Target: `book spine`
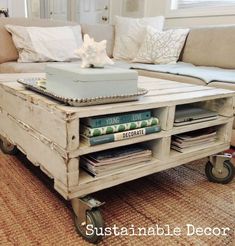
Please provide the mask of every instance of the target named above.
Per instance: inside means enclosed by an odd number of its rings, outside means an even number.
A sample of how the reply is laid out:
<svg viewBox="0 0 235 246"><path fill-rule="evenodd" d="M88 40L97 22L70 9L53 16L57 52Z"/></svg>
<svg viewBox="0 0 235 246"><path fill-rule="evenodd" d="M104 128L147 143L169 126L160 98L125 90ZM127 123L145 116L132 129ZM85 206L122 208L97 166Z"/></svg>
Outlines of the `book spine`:
<svg viewBox="0 0 235 246"><path fill-rule="evenodd" d="M85 124L93 128L108 126L117 124L121 124L129 122L133 122L137 121L146 120L151 118L151 111L149 110L145 110L147 111L144 111L133 113L134 112L126 114L118 115L103 117L89 117L84 120Z"/></svg>
<svg viewBox="0 0 235 246"><path fill-rule="evenodd" d="M132 130L145 127L157 125L159 124L159 122L158 118L155 118L153 117L147 120L144 120L133 122L108 126L105 127L93 128L83 125L81 125L81 134L82 134L88 137L94 137L109 134L113 133L126 131L128 130Z"/></svg>
<svg viewBox="0 0 235 246"><path fill-rule="evenodd" d="M111 134L88 138L89 143L91 146L96 145L112 142L117 141L134 138L137 137L153 133L158 132L162 129L160 127L159 125L155 125L155 126L146 127L123 132Z"/></svg>

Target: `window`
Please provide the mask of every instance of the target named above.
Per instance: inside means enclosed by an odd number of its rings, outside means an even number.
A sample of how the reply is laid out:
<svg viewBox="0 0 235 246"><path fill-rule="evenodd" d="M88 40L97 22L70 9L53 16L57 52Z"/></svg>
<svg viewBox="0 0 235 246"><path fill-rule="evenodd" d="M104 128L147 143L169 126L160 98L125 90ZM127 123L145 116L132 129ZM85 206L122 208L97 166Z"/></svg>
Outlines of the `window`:
<svg viewBox="0 0 235 246"><path fill-rule="evenodd" d="M166 15L169 17L178 17L193 16L213 16L231 15L235 15L235 0L168 0L168 4L167 11Z"/></svg>
<svg viewBox="0 0 235 246"><path fill-rule="evenodd" d="M209 7L221 7L235 5L235 0L175 0L177 1L173 1L172 9L178 9L195 8L199 8L204 7L202 8Z"/></svg>

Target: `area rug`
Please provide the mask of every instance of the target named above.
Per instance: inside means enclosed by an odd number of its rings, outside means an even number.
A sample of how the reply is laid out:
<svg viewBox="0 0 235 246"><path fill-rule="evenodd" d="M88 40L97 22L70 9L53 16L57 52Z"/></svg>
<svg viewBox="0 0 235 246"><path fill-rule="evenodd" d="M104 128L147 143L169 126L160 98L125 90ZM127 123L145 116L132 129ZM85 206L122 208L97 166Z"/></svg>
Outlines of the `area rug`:
<svg viewBox="0 0 235 246"><path fill-rule="evenodd" d="M146 245L157 246L166 245L172 246L176 245L229 246L235 245L234 237L235 219L235 205L233 201L235 189L235 182L225 185L216 184L208 182L204 174L205 159L179 167L171 169L96 193L94 196L107 203L101 209L107 227L130 228L134 229L142 235L132 235L128 230L129 235L117 236L113 235L105 237L99 245L111 246L122 245L139 246ZM73 223L71 207L51 188L50 183L45 182L44 175L39 174L30 168L30 164L24 156L7 156L0 153L0 244L5 246L12 245L22 246L31 245L76 245L83 246L90 245L77 235ZM155 234L147 235L142 234L152 231L152 228L156 229ZM204 228L208 234L209 230L218 235L205 235ZM227 228L226 235L221 235L223 228ZM163 236L161 228L165 231ZM201 235L195 235L197 231ZM176 236L173 232L178 232Z"/></svg>

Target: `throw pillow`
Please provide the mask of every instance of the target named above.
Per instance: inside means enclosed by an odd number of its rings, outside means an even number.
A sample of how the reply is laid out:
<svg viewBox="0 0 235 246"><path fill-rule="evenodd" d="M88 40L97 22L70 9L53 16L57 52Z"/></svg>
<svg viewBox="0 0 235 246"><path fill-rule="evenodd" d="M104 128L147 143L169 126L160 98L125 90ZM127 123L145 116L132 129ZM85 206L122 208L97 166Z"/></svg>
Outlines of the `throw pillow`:
<svg viewBox="0 0 235 246"><path fill-rule="evenodd" d="M115 42L113 55L115 59L117 59L132 60L136 55L139 49L145 35L147 25L148 26L150 26L158 30L162 30L164 25L164 18L163 16L143 18L141 19L135 18L121 17L117 16L116 18L115 29Z"/></svg>
<svg viewBox="0 0 235 246"><path fill-rule="evenodd" d="M147 26L147 31L143 43L138 52L133 62L148 63L163 64L176 63L179 58L180 54L185 42L189 29L178 29L163 31L163 32Z"/></svg>
<svg viewBox="0 0 235 246"><path fill-rule="evenodd" d="M15 45L19 54L18 62L35 62L58 61L69 61L74 60L78 58L73 51L82 45L82 39L81 28L79 25L75 26L53 27L28 27L20 26L6 25L5 28L12 34L12 38Z"/></svg>

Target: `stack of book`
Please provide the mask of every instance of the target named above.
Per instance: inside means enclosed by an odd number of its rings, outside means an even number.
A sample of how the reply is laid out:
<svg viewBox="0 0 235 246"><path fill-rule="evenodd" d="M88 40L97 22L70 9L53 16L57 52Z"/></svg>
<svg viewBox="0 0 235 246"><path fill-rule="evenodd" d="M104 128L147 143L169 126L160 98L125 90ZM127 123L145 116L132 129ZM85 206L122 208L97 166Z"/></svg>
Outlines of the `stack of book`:
<svg viewBox="0 0 235 246"><path fill-rule="evenodd" d="M80 162L80 166L84 169L90 174L97 177L107 175L111 173L126 170L126 168L133 166L139 163L147 163L151 160L152 156L152 151L143 147L136 145L132 145L127 148L125 147L121 147L110 150L101 151L101 152L94 153L81 157Z"/></svg>
<svg viewBox="0 0 235 246"><path fill-rule="evenodd" d="M213 128L210 128L202 129L185 133L181 134L175 135L172 137L171 148L177 151L182 153L193 150L198 147L202 147L210 143L212 143L216 141L216 129L212 127Z"/></svg>
<svg viewBox="0 0 235 246"><path fill-rule="evenodd" d="M158 118L154 117L153 118L150 110L143 110L145 111L132 112L105 116L84 118L81 122L81 126L80 130L81 138L88 146L90 146L112 142L122 140L128 139L157 132L161 130Z"/></svg>

